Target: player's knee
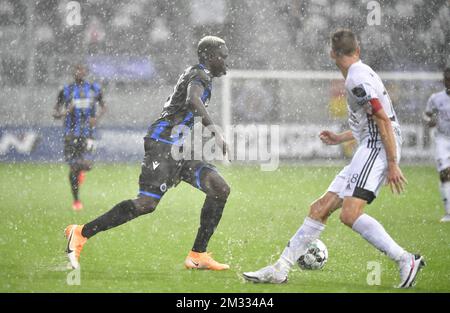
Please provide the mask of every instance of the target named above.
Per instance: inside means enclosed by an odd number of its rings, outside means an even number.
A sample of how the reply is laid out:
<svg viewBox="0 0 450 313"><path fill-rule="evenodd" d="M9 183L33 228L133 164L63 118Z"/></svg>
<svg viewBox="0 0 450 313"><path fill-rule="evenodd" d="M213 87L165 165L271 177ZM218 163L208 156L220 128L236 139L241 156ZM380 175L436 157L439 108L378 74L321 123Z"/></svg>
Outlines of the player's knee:
<svg viewBox="0 0 450 313"><path fill-rule="evenodd" d="M214 185L214 187L206 194L209 196L211 196L215 198L220 199L226 200L228 197L231 191L230 186L224 181L219 184Z"/></svg>
<svg viewBox="0 0 450 313"><path fill-rule="evenodd" d="M82 170L89 171L91 170L93 166L93 162L91 161L87 161L83 164L83 168L85 168Z"/></svg>
<svg viewBox="0 0 450 313"><path fill-rule="evenodd" d="M81 171L87 171L91 170L93 166L93 162L91 161L86 160L83 160L72 163L70 166L70 170L75 173L77 173Z"/></svg>
<svg viewBox="0 0 450 313"><path fill-rule="evenodd" d="M77 162L76 163L76 164L78 171L90 171L92 169L93 165L93 161L89 160L81 160Z"/></svg>
<svg viewBox="0 0 450 313"><path fill-rule="evenodd" d="M221 187L220 192L221 198L227 199L231 191L231 189L229 185L225 182L224 182Z"/></svg>
<svg viewBox="0 0 450 313"><path fill-rule="evenodd" d="M207 195L207 196L225 200L227 199L231 191L230 187L224 179L219 175L212 171L208 173L207 174L204 179L204 190Z"/></svg>
<svg viewBox="0 0 450 313"><path fill-rule="evenodd" d="M440 180L442 183L449 182L450 180L450 168L447 168L439 172L440 176Z"/></svg>
<svg viewBox="0 0 450 313"><path fill-rule="evenodd" d="M73 173L78 173L80 170L80 168L78 164L77 163L73 163L71 164L70 165L70 172Z"/></svg>
<svg viewBox="0 0 450 313"><path fill-rule="evenodd" d="M139 197L138 199L132 200L135 208L136 214L137 215L149 214L156 210L156 209L158 202L157 200L150 197Z"/></svg>

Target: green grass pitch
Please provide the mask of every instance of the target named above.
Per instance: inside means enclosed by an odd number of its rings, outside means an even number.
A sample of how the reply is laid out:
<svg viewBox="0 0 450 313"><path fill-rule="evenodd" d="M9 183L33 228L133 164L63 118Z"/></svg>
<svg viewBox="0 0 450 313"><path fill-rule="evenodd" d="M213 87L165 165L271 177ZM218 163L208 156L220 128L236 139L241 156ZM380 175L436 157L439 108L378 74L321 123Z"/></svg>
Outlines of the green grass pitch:
<svg viewBox="0 0 450 313"><path fill-rule="evenodd" d="M326 189L339 168L331 167L283 165L275 172L261 172L258 167L231 166L220 170L231 186L232 191L221 222L209 245L216 258L231 265L231 270L222 272L184 270L183 261L191 247L198 227L200 211L204 197L202 193L183 183L168 192L155 212L93 237L85 246L81 258L80 285L68 285L63 230L69 223L84 223L104 212L120 201L134 197L137 191L138 165L98 165L89 173L80 193L86 209L78 213L72 211L67 167L62 165L0 164L0 292L214 292L259 292L289 293L306 292L450 292L450 224L438 223L443 213L438 186L438 175L433 167L419 166L404 166L403 170L409 182L406 192L399 196L392 195L387 187L383 189L378 199L365 211L379 220L398 243L413 252L419 252L426 257L427 265L419 277L417 287L406 291L393 288L398 282L398 271L395 264L372 247L357 234L339 222L338 213L332 216L322 237L329 250L329 259L324 269L319 271L302 271L296 268L291 274L286 285L262 285L244 282L240 275L244 271L255 270L276 260L287 242L303 221L310 203ZM381 285L368 286L366 278L370 271L366 268L369 261L379 262L381 266Z"/></svg>

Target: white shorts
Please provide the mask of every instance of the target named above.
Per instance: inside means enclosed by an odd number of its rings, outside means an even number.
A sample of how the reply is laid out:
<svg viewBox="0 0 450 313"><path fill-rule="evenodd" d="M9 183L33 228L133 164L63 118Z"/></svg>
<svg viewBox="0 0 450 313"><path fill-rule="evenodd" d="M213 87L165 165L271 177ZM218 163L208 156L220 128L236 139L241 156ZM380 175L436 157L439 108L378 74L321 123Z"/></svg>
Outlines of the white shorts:
<svg viewBox="0 0 450 313"><path fill-rule="evenodd" d="M445 169L450 167L450 138L442 136L436 135L435 140L435 157L437 170L440 172L444 170Z"/></svg>
<svg viewBox="0 0 450 313"><path fill-rule="evenodd" d="M355 197L365 200L370 204L377 196L381 187L385 181L387 170L387 163L385 151L383 147L377 148L369 148L365 145L360 145L354 155L349 165L348 165L338 174L330 185L328 191L335 193L341 198L348 197ZM400 159L400 148L397 144L397 158Z"/></svg>

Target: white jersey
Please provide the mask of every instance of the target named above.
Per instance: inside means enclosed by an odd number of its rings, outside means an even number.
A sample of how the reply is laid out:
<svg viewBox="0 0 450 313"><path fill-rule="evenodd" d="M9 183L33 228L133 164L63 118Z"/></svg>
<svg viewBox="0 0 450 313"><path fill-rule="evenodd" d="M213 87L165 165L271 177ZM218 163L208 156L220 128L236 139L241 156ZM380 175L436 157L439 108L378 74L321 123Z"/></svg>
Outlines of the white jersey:
<svg viewBox="0 0 450 313"><path fill-rule="evenodd" d="M345 82L349 117L349 125L354 137L357 141L359 145L365 145L369 148L374 148L382 146L381 138L375 121L372 116L372 107L369 101L376 98L378 99L387 115L391 119L394 133L397 143L401 145L401 134L399 124L389 96L379 76L367 65L359 61L350 66Z"/></svg>
<svg viewBox="0 0 450 313"><path fill-rule="evenodd" d="M437 135L442 135L450 137L450 95L447 94L445 90L437 93L432 94L427 102L426 111L428 113L437 114L437 123L436 127Z"/></svg>

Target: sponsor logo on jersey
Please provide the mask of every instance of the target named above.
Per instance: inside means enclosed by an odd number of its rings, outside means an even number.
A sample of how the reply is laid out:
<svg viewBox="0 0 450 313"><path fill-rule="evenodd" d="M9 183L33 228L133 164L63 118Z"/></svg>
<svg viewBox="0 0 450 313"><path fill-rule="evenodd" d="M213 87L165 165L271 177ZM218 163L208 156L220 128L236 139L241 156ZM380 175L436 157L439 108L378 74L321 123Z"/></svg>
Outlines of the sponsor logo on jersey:
<svg viewBox="0 0 450 313"><path fill-rule="evenodd" d="M366 92L363 87L359 86L356 87L351 90L354 95L359 98L361 98L366 96Z"/></svg>

